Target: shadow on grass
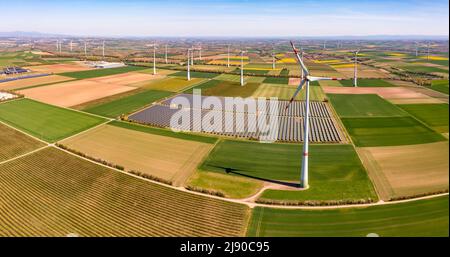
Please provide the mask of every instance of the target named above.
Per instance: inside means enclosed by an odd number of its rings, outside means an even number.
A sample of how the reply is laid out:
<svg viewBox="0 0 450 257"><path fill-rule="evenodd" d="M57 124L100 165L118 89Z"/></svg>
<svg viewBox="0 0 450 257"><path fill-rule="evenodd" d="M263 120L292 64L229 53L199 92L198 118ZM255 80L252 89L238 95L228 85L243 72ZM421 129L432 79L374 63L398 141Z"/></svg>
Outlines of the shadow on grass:
<svg viewBox="0 0 450 257"><path fill-rule="evenodd" d="M293 187L297 188L301 187L299 183L295 183L282 181L264 178L259 177L246 174L238 172L239 170L233 168L211 165L213 167L218 168L223 170L228 174L233 174L241 176L258 180L266 182L268 182L285 186Z"/></svg>

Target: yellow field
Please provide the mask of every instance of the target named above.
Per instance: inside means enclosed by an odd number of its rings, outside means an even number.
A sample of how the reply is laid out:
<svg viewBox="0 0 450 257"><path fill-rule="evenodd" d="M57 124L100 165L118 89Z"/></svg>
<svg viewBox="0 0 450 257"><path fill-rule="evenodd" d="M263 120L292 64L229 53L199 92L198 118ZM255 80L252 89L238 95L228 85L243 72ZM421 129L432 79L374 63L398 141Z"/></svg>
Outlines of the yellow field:
<svg viewBox="0 0 450 257"><path fill-rule="evenodd" d="M354 68L354 64L337 64L335 65L331 65L332 68Z"/></svg>
<svg viewBox="0 0 450 257"><path fill-rule="evenodd" d="M449 177L449 161L448 157L449 151L449 143L448 142L403 146L373 147L361 148L357 149L368 172L373 181L381 199L387 200L393 197L410 196L442 190L448 189Z"/></svg>
<svg viewBox="0 0 450 257"><path fill-rule="evenodd" d="M406 55L407 54L399 53L388 53L389 56L400 57L405 57Z"/></svg>
<svg viewBox="0 0 450 257"><path fill-rule="evenodd" d="M152 82L151 80L148 84L141 86L150 89L156 90L160 90L173 92L177 92L185 89L191 86L204 80L203 78L193 78L189 81L188 82L186 78L179 77L175 77L171 78L166 78Z"/></svg>
<svg viewBox="0 0 450 257"><path fill-rule="evenodd" d="M198 166L208 152L212 149L213 145L209 144L156 135L122 128L110 125L104 125L80 135L63 141L62 144L87 154L87 155L105 160L112 163L124 166L126 170L133 170L148 174L164 179L172 181L176 185L182 185L184 182Z"/></svg>
<svg viewBox="0 0 450 257"><path fill-rule="evenodd" d="M324 64L333 63L337 63L341 62L341 60L335 59L331 60L314 60L315 63L320 63Z"/></svg>
<svg viewBox="0 0 450 257"><path fill-rule="evenodd" d="M214 60L209 62L208 63L208 64L213 65L225 65L229 62L226 60ZM235 66L241 65L241 62L240 61L236 61L230 60L230 65ZM250 62L243 61L244 65L248 64Z"/></svg>
<svg viewBox="0 0 450 257"><path fill-rule="evenodd" d="M449 60L449 58L440 56L429 56L429 59L432 60L440 61ZM419 58L423 59L427 59L427 57L426 56L422 56Z"/></svg>
<svg viewBox="0 0 450 257"><path fill-rule="evenodd" d="M277 63L282 63L289 64L296 63L296 59L292 58L284 58L282 59L277 61Z"/></svg>

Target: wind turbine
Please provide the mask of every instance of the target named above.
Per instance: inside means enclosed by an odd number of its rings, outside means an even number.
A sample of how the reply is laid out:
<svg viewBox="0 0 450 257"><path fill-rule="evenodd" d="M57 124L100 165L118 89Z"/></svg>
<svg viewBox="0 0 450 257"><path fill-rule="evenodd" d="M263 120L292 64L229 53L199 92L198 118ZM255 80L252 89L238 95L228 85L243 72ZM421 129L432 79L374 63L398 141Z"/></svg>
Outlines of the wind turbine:
<svg viewBox="0 0 450 257"><path fill-rule="evenodd" d="M73 40L71 40L70 43L70 52L74 51L73 50Z"/></svg>
<svg viewBox="0 0 450 257"><path fill-rule="evenodd" d="M430 50L430 44L428 41L427 46L427 60L429 60Z"/></svg>
<svg viewBox="0 0 450 257"><path fill-rule="evenodd" d="M84 48L85 58L87 61L87 43L88 42L84 41Z"/></svg>
<svg viewBox="0 0 450 257"><path fill-rule="evenodd" d="M240 85L243 86L244 86L244 63L243 65L244 61L243 63L244 56L244 53L246 53L246 51L241 51L241 65L240 80Z"/></svg>
<svg viewBox="0 0 450 257"><path fill-rule="evenodd" d="M59 41L59 53L63 52L62 51L62 41L63 40Z"/></svg>
<svg viewBox="0 0 450 257"><path fill-rule="evenodd" d="M308 161L309 139L309 109L310 105L309 96L309 87L311 81L330 80L342 80L337 78L318 77L314 77L309 75L309 71L302 61L302 56L301 58L300 53L296 48L291 40L291 45L296 56L298 62L305 75L302 79L297 89L286 107L287 110L290 105L303 87L306 83L306 107L304 121L304 138L303 151L301 172L300 181L300 186L305 189L309 187L308 180L309 173L308 168Z"/></svg>
<svg viewBox="0 0 450 257"><path fill-rule="evenodd" d="M418 42L415 42L416 47L415 56L418 57L418 51L419 47Z"/></svg>
<svg viewBox="0 0 450 257"><path fill-rule="evenodd" d="M275 60L275 56L274 47L272 50L272 69L274 70L276 67Z"/></svg>
<svg viewBox="0 0 450 257"><path fill-rule="evenodd" d="M191 80L190 73L190 57L191 51L190 47L187 51L187 80L189 81Z"/></svg>
<svg viewBox="0 0 450 257"><path fill-rule="evenodd" d="M165 62L167 65L168 61L168 47L166 43L165 48Z"/></svg>
<svg viewBox="0 0 450 257"><path fill-rule="evenodd" d="M156 69L156 45L155 43L149 46L153 46L153 75L156 75L157 74Z"/></svg>
<svg viewBox="0 0 450 257"><path fill-rule="evenodd" d="M104 61L105 58L105 41L103 41L102 44L102 57Z"/></svg>
<svg viewBox="0 0 450 257"><path fill-rule="evenodd" d="M230 67L230 46L228 43L227 61L227 67Z"/></svg>
<svg viewBox="0 0 450 257"><path fill-rule="evenodd" d="M56 50L58 53L59 49L59 40L57 40L56 43Z"/></svg>
<svg viewBox="0 0 450 257"><path fill-rule="evenodd" d="M357 63L358 54L360 50L359 48L358 50L357 50L353 53L355 54L354 69L354 87L357 87L357 67L358 61Z"/></svg>

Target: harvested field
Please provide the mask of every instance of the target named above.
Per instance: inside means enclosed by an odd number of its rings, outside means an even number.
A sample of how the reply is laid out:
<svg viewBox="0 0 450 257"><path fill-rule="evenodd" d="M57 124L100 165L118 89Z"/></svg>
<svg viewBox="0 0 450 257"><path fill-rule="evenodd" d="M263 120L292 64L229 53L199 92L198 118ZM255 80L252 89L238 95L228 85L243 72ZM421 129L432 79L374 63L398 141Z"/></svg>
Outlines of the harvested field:
<svg viewBox="0 0 450 257"><path fill-rule="evenodd" d="M127 171L134 170L166 180L174 182L175 185L179 186L183 185L186 179L190 176L213 146L212 144L201 143L156 135L109 125L103 125L79 136L76 136L61 142L62 144L91 156L97 158L116 164L124 166Z"/></svg>
<svg viewBox="0 0 450 257"><path fill-rule="evenodd" d="M319 81L320 86L325 87L341 87L342 85L339 81L331 80L322 80L324 81Z"/></svg>
<svg viewBox="0 0 450 257"><path fill-rule="evenodd" d="M125 73L113 75L87 79L87 80L106 84L122 85L126 86L130 86L133 84L164 78L163 77L162 75L152 75L143 73L135 72L128 72L130 73Z"/></svg>
<svg viewBox="0 0 450 257"><path fill-rule="evenodd" d="M111 84L102 83L88 80L76 80L78 81L73 81L46 86L21 90L19 92L29 98L51 104L63 107L68 107L77 105L105 97L129 91L137 89L133 87Z"/></svg>
<svg viewBox="0 0 450 257"><path fill-rule="evenodd" d="M84 237L91 236L244 236L249 213L249 209L244 205L232 203L180 191L136 178L84 160L54 148L48 148L25 157L0 166L0 179L2 211L0 215L0 236L54 236L63 237L71 233Z"/></svg>
<svg viewBox="0 0 450 257"><path fill-rule="evenodd" d="M6 82L0 83L0 89L5 90L11 90L23 88L30 87L47 84L61 82L72 80L72 78L56 75L52 75L48 76L38 77L33 78L23 79Z"/></svg>
<svg viewBox="0 0 450 257"><path fill-rule="evenodd" d="M394 99L412 99L416 98L418 99L431 98L426 95L416 92L409 88L399 87L355 87L357 88L351 87L332 87L328 86L323 88L324 92L328 94L377 94L382 97L389 100Z"/></svg>
<svg viewBox="0 0 450 257"><path fill-rule="evenodd" d="M44 146L45 144L26 135L1 123L0 124L0 162L11 159L13 158L32 151Z"/></svg>
<svg viewBox="0 0 450 257"><path fill-rule="evenodd" d="M247 232L247 236L274 237L280 236L331 237L365 237L370 233L375 233L383 237L392 237L396 236L400 237L437 236L448 237L449 213L448 196L424 200L407 203L361 208L338 209L332 210L291 210L271 208L262 208L258 207L254 209L249 227Z"/></svg>
<svg viewBox="0 0 450 257"><path fill-rule="evenodd" d="M443 190L448 190L449 182L449 141L434 143L417 145L401 146L379 147L370 147L357 149L362 159L363 163L366 167L372 180L375 184L378 193L383 200L388 200L391 198L417 195L436 192Z"/></svg>
<svg viewBox="0 0 450 257"><path fill-rule="evenodd" d="M357 82L357 86L360 87L393 87L396 86L392 84L385 80L377 79L358 79ZM354 86L354 82L352 78L351 80L344 80L338 81L340 84L346 87L352 87Z"/></svg>
<svg viewBox="0 0 450 257"><path fill-rule="evenodd" d="M278 110L273 110L266 106L265 118L267 123L271 124L271 128L276 130L273 135L276 140L288 142L301 142L303 139L303 130L304 102L294 102L289 109L286 110L287 101L278 101ZM209 130L203 129L199 130L203 132L233 137L257 139L264 135L257 127L257 116L253 110L248 110L244 112L230 110L223 108L216 109L213 111L204 108L201 112L203 119L213 114L220 116L224 122L226 115L232 115L234 122L226 126L231 126L231 130L225 128L226 123L219 121L217 125L220 129ZM311 117L310 124L311 128L310 139L313 142L341 142L343 138L335 120L332 117L326 104L321 102L311 102ZM193 109L187 109L180 110L169 106L171 99L163 101L161 105L154 105L128 117L129 120L154 126L170 128L172 116L182 114L193 118ZM182 129L188 131L193 131L194 127L201 128L201 120L194 122L189 118L188 126ZM192 103L192 95L182 95L189 101ZM223 107L225 99L221 97ZM237 119L242 117L243 120ZM180 129L180 127L173 129Z"/></svg>
<svg viewBox="0 0 450 257"><path fill-rule="evenodd" d="M104 119L86 114L41 103L28 99L23 99L0 104L0 120L18 129L48 142L54 142L64 138L88 129L105 121Z"/></svg>
<svg viewBox="0 0 450 257"><path fill-rule="evenodd" d="M412 117L407 116L405 117L381 117L359 118L342 118L342 121L356 146L366 147L375 146L387 146L404 145L421 144L442 141L446 140L443 136L437 133L430 128L424 125Z"/></svg>
<svg viewBox="0 0 450 257"><path fill-rule="evenodd" d="M378 69L363 65L359 65L358 68L358 77L361 78L388 78L390 73L386 73ZM354 76L354 69L352 64L352 67L348 68L342 68L336 67L335 69L346 78L353 78Z"/></svg>
<svg viewBox="0 0 450 257"><path fill-rule="evenodd" d="M86 65L85 65L81 62L66 62L68 63L63 63L44 65L26 67L24 68L30 69L34 71L45 73L57 73L74 72L90 70L94 69Z"/></svg>

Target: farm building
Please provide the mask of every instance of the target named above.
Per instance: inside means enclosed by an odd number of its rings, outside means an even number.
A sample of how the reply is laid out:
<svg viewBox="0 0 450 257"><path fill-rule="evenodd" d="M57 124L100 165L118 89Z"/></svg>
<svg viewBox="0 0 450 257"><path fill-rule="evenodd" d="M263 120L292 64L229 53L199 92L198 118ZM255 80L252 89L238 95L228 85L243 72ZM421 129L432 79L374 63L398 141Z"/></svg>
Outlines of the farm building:
<svg viewBox="0 0 450 257"><path fill-rule="evenodd" d="M101 61L103 62L98 62L93 64L92 66L95 68L115 68L127 66L123 63L115 62L107 62Z"/></svg>

